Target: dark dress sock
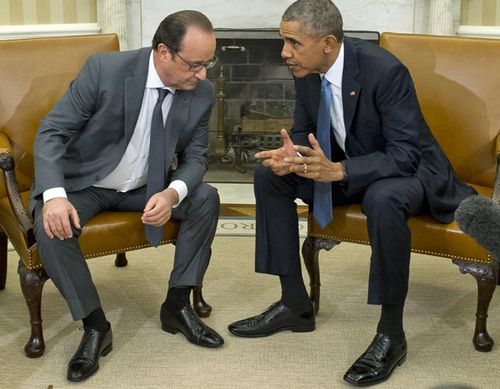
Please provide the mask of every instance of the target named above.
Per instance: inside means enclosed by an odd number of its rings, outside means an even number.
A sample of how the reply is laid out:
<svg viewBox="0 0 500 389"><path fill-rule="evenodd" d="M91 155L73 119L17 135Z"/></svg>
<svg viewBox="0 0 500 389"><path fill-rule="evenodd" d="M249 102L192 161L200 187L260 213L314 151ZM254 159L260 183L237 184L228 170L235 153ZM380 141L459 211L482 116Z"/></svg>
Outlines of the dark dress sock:
<svg viewBox="0 0 500 389"><path fill-rule="evenodd" d="M177 311L181 310L184 306L190 305L190 298L189 300L190 295L191 287L178 287L176 288L169 288L165 302L167 308L171 311Z"/></svg>
<svg viewBox="0 0 500 389"><path fill-rule="evenodd" d="M284 305L293 311L299 313L301 313L311 308L311 303L308 295L302 278L299 274L299 276L285 275L287 276L280 276L280 281L282 290L282 294L281 301Z"/></svg>
<svg viewBox="0 0 500 389"><path fill-rule="evenodd" d="M391 337L394 341L401 342L404 340L405 336L403 328L403 315L404 305L382 305L381 316L380 320L378 324L377 332L382 333Z"/></svg>
<svg viewBox="0 0 500 389"><path fill-rule="evenodd" d="M106 318L104 313L101 307L93 311L86 317L82 319L83 324L85 331L92 329L102 332L107 331L110 325Z"/></svg>

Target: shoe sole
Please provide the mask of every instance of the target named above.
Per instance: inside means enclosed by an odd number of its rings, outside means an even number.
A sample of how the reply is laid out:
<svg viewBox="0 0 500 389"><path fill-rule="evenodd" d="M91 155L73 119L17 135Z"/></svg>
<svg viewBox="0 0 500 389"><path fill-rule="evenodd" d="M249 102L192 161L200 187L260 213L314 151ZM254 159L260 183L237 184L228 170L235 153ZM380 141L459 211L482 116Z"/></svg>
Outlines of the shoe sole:
<svg viewBox="0 0 500 389"><path fill-rule="evenodd" d="M185 334L180 330L176 328L174 328L162 323L161 325L161 329L166 332L172 334L176 334L180 332L184 335L184 336L189 342L198 346L209 348L215 348L219 347L223 345L223 343L222 343L218 345L207 344L199 343L191 339Z"/></svg>
<svg viewBox="0 0 500 389"><path fill-rule="evenodd" d="M380 378L382 379L374 380L369 382L361 383L352 382L347 379L343 379L350 384L360 387L372 386L373 385L381 383L389 379L392 374L396 368L403 364L406 360L407 353L401 357L401 358L394 366L392 370L384 377Z"/></svg>
<svg viewBox="0 0 500 389"><path fill-rule="evenodd" d="M278 332L284 331L299 332L311 332L315 330L315 324L307 324L309 325L295 326L290 326L282 327L272 331L263 333L241 333L234 330L230 328L228 328L230 332L234 335L241 337L252 338L265 337L270 336Z"/></svg>

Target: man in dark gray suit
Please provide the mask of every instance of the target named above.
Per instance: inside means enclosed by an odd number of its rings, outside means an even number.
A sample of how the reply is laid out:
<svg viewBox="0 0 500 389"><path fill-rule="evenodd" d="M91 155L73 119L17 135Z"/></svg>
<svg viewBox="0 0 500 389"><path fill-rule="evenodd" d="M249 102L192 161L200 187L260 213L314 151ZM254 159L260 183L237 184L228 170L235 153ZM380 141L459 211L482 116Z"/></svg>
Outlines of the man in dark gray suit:
<svg viewBox="0 0 500 389"><path fill-rule="evenodd" d="M407 68L390 53L368 42L343 36L341 13L330 0L297 0L285 12L280 23L280 34L284 41L281 54L295 77L295 100L294 123L290 138L283 129L284 148L261 152L257 157L263 159L263 166L255 171L256 219L256 271L279 276L282 290L281 299L261 314L231 324L228 329L237 336L248 337L268 336L283 330L298 332L314 331L316 322L313 308L302 281L299 251L298 221L295 201L297 197L312 205L314 217L322 227L332 222L332 204L360 203L365 214L372 252L368 290L368 303L381 305L381 315L373 341L345 374L344 379L351 384L365 386L378 383L389 378L394 369L406 360L407 346L403 325L403 313L408 287L411 233L407 225L408 217L426 211L442 223L450 223L460 201L474 193L473 189L458 180L449 162L432 135L420 111L414 85Z"/></svg>
<svg viewBox="0 0 500 389"><path fill-rule="evenodd" d="M167 297L161 308L162 329L171 333L182 332L191 343L207 347L217 347L223 344L223 338L200 320L189 303L190 288L201 284L209 259L211 246L218 218L219 198L215 189L201 181L207 167L208 139L208 123L215 96L213 86L206 79L206 70L215 64L215 37L212 25L205 15L195 11L181 11L165 17L153 37L153 47L131 51L100 54L90 57L66 93L40 124L34 147L35 163L35 178L30 201L34 216L35 233L44 268L66 300L75 320L82 320L85 331L80 346L69 363L67 378L71 381L83 381L98 369L100 356L109 353L112 347L112 329L106 318L88 268L78 244L77 233L91 217L103 210L143 211L142 219L146 227L158 232L171 217L181 221ZM168 168L160 168L160 174L148 174L154 163L148 158L159 141L161 145L159 162ZM153 193L149 192L150 180L165 175L162 186ZM150 140L150 134L159 127L162 140ZM179 166L166 172L176 154ZM159 241L147 238L156 246Z"/></svg>

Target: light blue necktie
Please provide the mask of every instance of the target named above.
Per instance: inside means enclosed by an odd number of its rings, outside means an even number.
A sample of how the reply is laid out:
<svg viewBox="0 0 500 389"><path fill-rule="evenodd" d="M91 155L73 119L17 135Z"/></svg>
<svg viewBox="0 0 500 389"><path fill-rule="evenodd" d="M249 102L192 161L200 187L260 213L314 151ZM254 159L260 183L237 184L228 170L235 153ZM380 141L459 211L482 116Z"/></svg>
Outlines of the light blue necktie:
<svg viewBox="0 0 500 389"><path fill-rule="evenodd" d="M328 159L331 160L331 131L330 108L332 105L332 97L330 83L324 76L321 82L321 95L318 113L316 137L323 152ZM332 186L331 182L322 182L314 181L314 188L313 211L313 216L317 223L323 228L330 224L333 219L332 210Z"/></svg>
<svg viewBox="0 0 500 389"><path fill-rule="evenodd" d="M149 200L151 196L165 189L166 182L165 155L165 130L162 111L162 103L169 92L167 89L157 88L158 92L158 99L154 108L152 116L148 165L147 181L146 188L146 199ZM155 227L150 225L145 225L145 232L146 238L151 245L155 247L159 245L163 236L163 226L159 227Z"/></svg>

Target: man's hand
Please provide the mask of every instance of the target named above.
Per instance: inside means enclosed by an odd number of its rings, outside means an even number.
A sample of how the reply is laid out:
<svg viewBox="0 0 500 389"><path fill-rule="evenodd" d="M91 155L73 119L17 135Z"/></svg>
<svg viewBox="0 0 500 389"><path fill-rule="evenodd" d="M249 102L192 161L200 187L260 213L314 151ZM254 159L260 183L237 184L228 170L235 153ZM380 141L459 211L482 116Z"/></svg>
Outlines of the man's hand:
<svg viewBox="0 0 500 389"><path fill-rule="evenodd" d="M289 165L289 171L295 173L300 176L322 182L326 182L341 181L344 177L344 175L341 163L330 161L324 154L318 142L313 134L309 134L308 139L312 147L312 148L296 145L294 146L295 156L285 158L283 161ZM302 156L300 157L296 156L298 152Z"/></svg>
<svg viewBox="0 0 500 389"><path fill-rule="evenodd" d="M179 199L177 191L168 187L166 190L157 193L152 196L147 203L143 211L142 220L144 224L152 225L156 227L162 226L170 220L173 206L178 203Z"/></svg>
<svg viewBox="0 0 500 389"><path fill-rule="evenodd" d="M290 163L285 162L285 158L292 157L297 155L294 149L294 145L290 137L285 129L280 130L280 134L283 140L283 146L278 149L268 150L256 153L255 157L262 160L263 165L272 169L274 173L280 176L285 175L290 173Z"/></svg>
<svg viewBox="0 0 500 389"><path fill-rule="evenodd" d="M81 228L77 211L71 203L65 198L58 197L50 200L45 203L42 210L44 231L50 239L57 238L61 240L73 237L73 234L71 224L77 229Z"/></svg>

